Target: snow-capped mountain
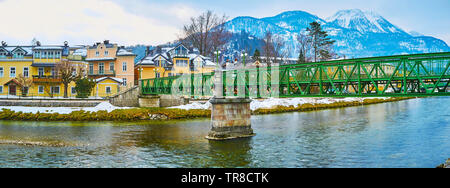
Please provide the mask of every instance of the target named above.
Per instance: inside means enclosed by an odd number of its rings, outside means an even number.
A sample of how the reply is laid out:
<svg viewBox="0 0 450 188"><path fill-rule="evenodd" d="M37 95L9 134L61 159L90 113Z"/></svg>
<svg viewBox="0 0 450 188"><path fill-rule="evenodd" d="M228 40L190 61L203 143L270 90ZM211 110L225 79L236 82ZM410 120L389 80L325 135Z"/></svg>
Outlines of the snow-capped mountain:
<svg viewBox="0 0 450 188"><path fill-rule="evenodd" d="M420 36L413 36L390 22L381 16L373 12L362 11L357 9L339 11L331 17L324 20L316 16L303 11L291 11L282 13L273 17L262 18L244 17L238 17L230 21L225 24L226 28L231 32L235 34L240 34L244 33L244 37L255 37L260 40L268 30L277 37L281 37L286 43L285 50L288 51L291 57L298 57L298 46L296 38L299 33L304 32L311 22L316 21L322 24L324 30L328 32L329 36L336 41L334 48L339 55L349 58L404 54L439 52L450 51L449 46L443 41L434 37ZM233 52L256 47L251 47L239 45L236 38L227 45L228 50Z"/></svg>
<svg viewBox="0 0 450 188"><path fill-rule="evenodd" d="M403 30L392 24L388 21L379 15L373 12L365 11L364 12L358 9L353 9L349 10L343 10L339 11L331 17L326 19L329 24L338 26L349 29L356 30L362 33L398 33L407 34Z"/></svg>

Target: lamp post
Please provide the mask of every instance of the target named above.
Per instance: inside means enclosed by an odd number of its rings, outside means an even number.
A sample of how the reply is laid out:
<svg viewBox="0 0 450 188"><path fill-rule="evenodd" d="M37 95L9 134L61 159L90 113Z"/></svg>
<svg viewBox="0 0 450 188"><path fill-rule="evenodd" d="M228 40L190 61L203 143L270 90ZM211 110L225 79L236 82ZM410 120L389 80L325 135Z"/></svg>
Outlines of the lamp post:
<svg viewBox="0 0 450 188"><path fill-rule="evenodd" d="M216 55L216 63L219 64L219 56L221 53L221 51L217 50L213 53Z"/></svg>
<svg viewBox="0 0 450 188"><path fill-rule="evenodd" d="M245 68L245 61L246 57L248 54L244 52L242 54L241 52L241 57L243 57L243 64Z"/></svg>

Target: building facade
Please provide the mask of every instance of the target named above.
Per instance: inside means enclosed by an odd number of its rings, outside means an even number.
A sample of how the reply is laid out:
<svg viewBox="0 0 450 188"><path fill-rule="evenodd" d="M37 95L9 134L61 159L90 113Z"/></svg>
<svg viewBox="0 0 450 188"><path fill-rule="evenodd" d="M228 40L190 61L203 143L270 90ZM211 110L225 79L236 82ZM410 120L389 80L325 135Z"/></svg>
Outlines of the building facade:
<svg viewBox="0 0 450 188"><path fill-rule="evenodd" d="M182 44L179 44L174 47L164 48L157 48L152 51L147 52L147 55L139 62L135 65L135 69L136 80L141 79L149 79L153 78L166 77L177 76L185 74L210 73L215 69L215 64L208 58L200 55L189 49Z"/></svg>
<svg viewBox="0 0 450 188"><path fill-rule="evenodd" d="M4 41L0 47L0 96L7 97L21 96L26 97L64 97L64 86L57 67L62 61L68 61L84 70L83 75L91 78L96 81L97 85L91 95L97 97L106 97L115 94L128 85L131 86L134 81L134 61L135 55L117 46L117 44L110 44L107 40L103 43L98 43L93 46L84 46L70 47L66 41L62 46L54 45L40 45L38 41L34 46L8 46ZM71 82L68 86L68 97L76 97L75 83Z"/></svg>

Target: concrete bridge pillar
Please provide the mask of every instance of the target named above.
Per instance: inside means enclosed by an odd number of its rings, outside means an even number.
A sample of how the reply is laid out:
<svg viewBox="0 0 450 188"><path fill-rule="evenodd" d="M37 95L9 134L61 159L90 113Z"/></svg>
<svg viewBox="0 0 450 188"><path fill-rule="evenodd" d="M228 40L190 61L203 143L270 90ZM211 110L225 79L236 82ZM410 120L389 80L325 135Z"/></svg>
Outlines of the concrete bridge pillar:
<svg viewBox="0 0 450 188"><path fill-rule="evenodd" d="M211 130L206 138L210 140L225 140L248 137L251 137L255 135L251 126L251 115L250 104L251 100L244 98L228 98L225 96L223 96L223 74L222 70L215 70L214 97L209 101L212 105L212 109L211 122L212 129Z"/></svg>

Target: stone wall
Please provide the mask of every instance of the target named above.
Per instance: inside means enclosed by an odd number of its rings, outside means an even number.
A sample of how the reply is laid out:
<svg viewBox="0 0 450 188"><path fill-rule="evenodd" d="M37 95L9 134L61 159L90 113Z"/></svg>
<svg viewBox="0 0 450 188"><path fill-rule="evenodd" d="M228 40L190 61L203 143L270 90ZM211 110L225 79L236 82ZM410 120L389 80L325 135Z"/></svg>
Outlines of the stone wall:
<svg viewBox="0 0 450 188"><path fill-rule="evenodd" d="M160 97L155 95L156 96L147 95L149 96L140 96L138 100L139 100L139 107L149 108L154 107L160 107Z"/></svg>
<svg viewBox="0 0 450 188"><path fill-rule="evenodd" d="M250 104L251 100L247 99L218 99L214 98L210 100L212 107L212 118L211 125L212 123L212 128L207 138L214 140L222 140L254 136L253 130L251 127L251 113Z"/></svg>
<svg viewBox="0 0 450 188"><path fill-rule="evenodd" d="M22 99L18 100L8 99L4 99L0 100L0 106L19 106L40 107L94 107L98 105L98 104L102 102L106 102L108 100L96 100L88 99L84 100L80 99L28 99L30 100Z"/></svg>
<svg viewBox="0 0 450 188"><path fill-rule="evenodd" d="M189 98L181 97L183 96L165 95L160 95L160 107L170 107L184 105L189 104Z"/></svg>
<svg viewBox="0 0 450 188"><path fill-rule="evenodd" d="M138 86L136 86L121 92L109 98L109 101L112 105L120 107L139 107L139 100L140 90Z"/></svg>

